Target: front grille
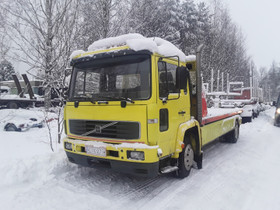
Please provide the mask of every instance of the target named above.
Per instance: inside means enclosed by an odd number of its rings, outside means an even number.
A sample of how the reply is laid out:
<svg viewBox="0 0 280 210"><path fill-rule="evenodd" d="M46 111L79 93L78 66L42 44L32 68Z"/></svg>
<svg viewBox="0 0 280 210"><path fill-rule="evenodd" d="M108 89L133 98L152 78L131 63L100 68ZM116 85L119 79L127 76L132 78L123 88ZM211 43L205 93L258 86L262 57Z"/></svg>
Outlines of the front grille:
<svg viewBox="0 0 280 210"><path fill-rule="evenodd" d="M111 121L102 121L82 120L69 120L69 123L70 133L77 135L92 137L108 138L113 139L139 139L140 137L140 124L137 122L133 122Z"/></svg>

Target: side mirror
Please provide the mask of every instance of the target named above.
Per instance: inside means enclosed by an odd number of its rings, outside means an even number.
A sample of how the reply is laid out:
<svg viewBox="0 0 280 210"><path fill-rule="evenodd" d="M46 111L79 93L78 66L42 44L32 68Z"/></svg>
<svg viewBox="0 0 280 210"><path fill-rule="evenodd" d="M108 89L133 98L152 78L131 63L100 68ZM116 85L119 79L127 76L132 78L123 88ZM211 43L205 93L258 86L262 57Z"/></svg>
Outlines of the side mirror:
<svg viewBox="0 0 280 210"><path fill-rule="evenodd" d="M273 104L271 105L276 106L276 101L273 101Z"/></svg>
<svg viewBox="0 0 280 210"><path fill-rule="evenodd" d="M182 89L186 89L187 87L187 83L189 75L189 73L186 67L177 67L176 72L176 86L179 90Z"/></svg>
<svg viewBox="0 0 280 210"><path fill-rule="evenodd" d="M190 63L189 62L186 66L188 70L192 70L192 64Z"/></svg>

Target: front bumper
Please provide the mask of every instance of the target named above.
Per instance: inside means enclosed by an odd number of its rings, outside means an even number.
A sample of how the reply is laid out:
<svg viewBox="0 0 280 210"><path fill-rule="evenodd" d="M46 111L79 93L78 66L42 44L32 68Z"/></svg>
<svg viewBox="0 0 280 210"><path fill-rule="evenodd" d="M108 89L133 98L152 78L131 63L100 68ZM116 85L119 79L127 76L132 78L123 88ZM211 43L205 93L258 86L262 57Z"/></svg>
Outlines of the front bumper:
<svg viewBox="0 0 280 210"><path fill-rule="evenodd" d="M138 176L147 177L154 177L158 175L159 171L159 167L158 146L150 146L143 144L144 145L130 143L120 144L114 145L116 144L101 143L101 146L106 148L106 156L104 157L97 156L86 153L85 148L86 145L94 145L100 146L100 142L76 140L65 138L64 141L64 148L66 152L68 158L70 162L80 165L88 167L102 167L109 168L115 171ZM144 152L145 160L134 160L128 157L129 151L137 151ZM72 150L66 149L65 142L72 143Z"/></svg>
<svg viewBox="0 0 280 210"><path fill-rule="evenodd" d="M151 163L142 163L128 162L120 161L105 159L97 158L95 157L82 155L69 152L66 151L67 156L70 162L83 166L88 167L94 168L99 167L109 168L117 172L118 172L139 176L152 178L157 176L159 172L159 162Z"/></svg>

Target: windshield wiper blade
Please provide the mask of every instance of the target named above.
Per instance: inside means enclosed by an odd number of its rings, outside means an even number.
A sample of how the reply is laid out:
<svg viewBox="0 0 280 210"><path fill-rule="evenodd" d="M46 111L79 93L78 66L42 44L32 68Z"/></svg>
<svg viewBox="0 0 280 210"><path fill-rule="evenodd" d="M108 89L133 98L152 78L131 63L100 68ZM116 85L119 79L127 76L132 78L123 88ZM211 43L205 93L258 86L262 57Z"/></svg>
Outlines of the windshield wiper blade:
<svg viewBox="0 0 280 210"><path fill-rule="evenodd" d="M115 100L124 100L131 103L135 103L131 98L119 96L113 97L115 96L102 96L103 98Z"/></svg>
<svg viewBox="0 0 280 210"><path fill-rule="evenodd" d="M83 101L88 101L94 104L96 103L95 99L94 101L93 98L87 95L80 95L77 97L75 97L75 99Z"/></svg>
<svg viewBox="0 0 280 210"><path fill-rule="evenodd" d="M134 104L135 103L131 98L125 97L119 97L122 99L126 101Z"/></svg>

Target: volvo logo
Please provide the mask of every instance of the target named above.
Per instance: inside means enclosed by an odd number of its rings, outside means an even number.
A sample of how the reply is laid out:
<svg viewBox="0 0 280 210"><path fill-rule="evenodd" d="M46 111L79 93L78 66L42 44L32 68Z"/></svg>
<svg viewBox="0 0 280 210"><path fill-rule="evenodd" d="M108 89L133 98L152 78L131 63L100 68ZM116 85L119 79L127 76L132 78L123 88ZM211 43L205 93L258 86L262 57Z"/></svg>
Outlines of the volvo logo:
<svg viewBox="0 0 280 210"><path fill-rule="evenodd" d="M82 136L88 136L89 134L96 133L100 133L98 134L102 133L102 130L113 125L117 124L119 122L113 122L103 125L95 125L95 128L87 132L82 134Z"/></svg>
<svg viewBox="0 0 280 210"><path fill-rule="evenodd" d="M102 126L98 125L96 125L95 128L95 133L101 133L102 131Z"/></svg>

